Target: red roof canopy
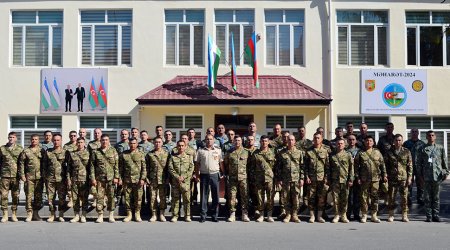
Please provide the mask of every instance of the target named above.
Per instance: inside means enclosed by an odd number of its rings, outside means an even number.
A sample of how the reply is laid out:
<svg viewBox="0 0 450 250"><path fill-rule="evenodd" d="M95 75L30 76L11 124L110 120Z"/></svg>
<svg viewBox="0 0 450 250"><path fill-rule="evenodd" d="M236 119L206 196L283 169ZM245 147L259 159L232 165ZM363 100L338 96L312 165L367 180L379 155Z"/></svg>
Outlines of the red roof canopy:
<svg viewBox="0 0 450 250"><path fill-rule="evenodd" d="M249 76L238 76L237 92L232 90L230 76L218 76L216 84L212 94L208 94L207 81L207 76L178 76L158 87L144 94L136 99L140 105L152 104L157 105L200 104L211 104L222 105L239 104L278 105L328 105L332 100L327 96L290 76L283 76L263 75L259 77L260 88L257 89L253 84L253 79L251 75Z"/></svg>

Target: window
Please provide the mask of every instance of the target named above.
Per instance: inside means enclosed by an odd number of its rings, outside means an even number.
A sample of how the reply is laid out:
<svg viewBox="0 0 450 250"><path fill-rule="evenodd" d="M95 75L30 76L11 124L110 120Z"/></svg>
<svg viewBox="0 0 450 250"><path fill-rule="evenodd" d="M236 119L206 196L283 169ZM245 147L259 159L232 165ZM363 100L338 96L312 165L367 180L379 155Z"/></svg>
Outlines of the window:
<svg viewBox="0 0 450 250"><path fill-rule="evenodd" d="M283 66L300 65L304 64L304 10L265 10L266 45L266 64L269 65Z"/></svg>
<svg viewBox="0 0 450 250"><path fill-rule="evenodd" d="M44 131L49 130L53 132L61 132L62 124L62 117L44 116L12 116L11 115L9 125L10 123L9 130L11 132L13 131L17 133L17 142L24 147L28 147L30 144L30 136L33 134L38 134L42 142L43 136Z"/></svg>
<svg viewBox="0 0 450 250"><path fill-rule="evenodd" d="M407 64L417 66L446 66L450 65L450 12L424 11L415 11L413 12L406 12L407 36Z"/></svg>
<svg viewBox="0 0 450 250"><path fill-rule="evenodd" d="M338 64L343 65L388 65L387 52L387 41L388 11L371 11L349 10L337 10L338 50Z"/></svg>
<svg viewBox="0 0 450 250"><path fill-rule="evenodd" d="M204 64L204 10L165 10L165 65L176 65L180 66L184 65L189 66L196 65L200 66Z"/></svg>
<svg viewBox="0 0 450 250"><path fill-rule="evenodd" d="M266 118L266 133L269 135L273 134L273 129L276 124L280 124L282 128L282 131L288 131L292 134L296 136L298 136L298 132L297 131L299 127L304 125L304 117L300 115L267 115Z"/></svg>
<svg viewBox="0 0 450 250"><path fill-rule="evenodd" d="M62 66L62 37L63 11L12 11L12 66Z"/></svg>
<svg viewBox="0 0 450 250"><path fill-rule="evenodd" d="M346 132L346 123L349 122L353 122L354 126L354 130L355 132L359 132L359 125L363 122L365 122L368 126L368 133L375 138L375 141L379 141L378 140L381 136L385 134L385 130L384 130L386 123L390 122L390 121L389 117L385 116L338 116L338 127L342 127ZM334 129L331 131L333 139L335 137L334 133Z"/></svg>
<svg viewBox="0 0 450 250"><path fill-rule="evenodd" d="M180 139L180 135L185 134L189 128L194 128L196 132L196 138L199 139L203 138L203 117L196 115L167 115L165 118L165 129L172 131L173 136L173 140L177 141Z"/></svg>
<svg viewBox="0 0 450 250"><path fill-rule="evenodd" d="M123 129L131 129L132 125L130 116L81 116L79 119L80 124L80 128L86 128L87 132L86 138L90 140L94 139L93 135L93 131L96 127L102 129L102 133L110 135L110 141L112 145L121 140L120 139L120 131Z"/></svg>
<svg viewBox="0 0 450 250"><path fill-rule="evenodd" d="M87 10L85 11L81 11L81 31L82 35L81 40L81 65L102 66L131 65L131 57L132 17L132 10Z"/></svg>
<svg viewBox="0 0 450 250"><path fill-rule="evenodd" d="M231 43L230 41L232 32L233 34L235 53L235 59L236 65L242 65L249 62L245 61L245 57L243 55L245 47L250 39L254 29L254 10L215 10L215 29L216 34L215 38L217 45L222 52L222 58L221 63L225 65L226 61L231 66Z"/></svg>

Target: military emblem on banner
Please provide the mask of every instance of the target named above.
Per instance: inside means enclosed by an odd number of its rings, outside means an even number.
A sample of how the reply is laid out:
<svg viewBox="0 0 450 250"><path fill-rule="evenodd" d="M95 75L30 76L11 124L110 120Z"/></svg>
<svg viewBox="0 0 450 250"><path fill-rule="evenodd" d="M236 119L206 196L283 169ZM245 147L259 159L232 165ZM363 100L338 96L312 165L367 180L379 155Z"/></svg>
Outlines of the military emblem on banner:
<svg viewBox="0 0 450 250"><path fill-rule="evenodd" d="M412 88L414 91L419 92L423 90L423 82L419 80L415 80L412 84Z"/></svg>
<svg viewBox="0 0 450 250"><path fill-rule="evenodd" d="M375 90L376 85L375 80L365 80L365 89L369 92L371 92Z"/></svg>

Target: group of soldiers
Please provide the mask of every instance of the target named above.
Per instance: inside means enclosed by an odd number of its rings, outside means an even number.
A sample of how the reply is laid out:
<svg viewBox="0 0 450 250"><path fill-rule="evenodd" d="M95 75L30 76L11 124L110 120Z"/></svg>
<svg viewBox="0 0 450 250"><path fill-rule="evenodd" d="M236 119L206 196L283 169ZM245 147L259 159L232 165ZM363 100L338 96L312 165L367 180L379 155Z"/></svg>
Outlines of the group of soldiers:
<svg viewBox="0 0 450 250"><path fill-rule="evenodd" d="M439 221L439 199L440 185L449 173L444 147L435 143L437 137L433 131L427 131L427 143L420 140L418 129L411 129L411 138L405 142L402 135L393 133L394 124L386 123L386 134L379 138L378 144L368 132L367 123L361 123L357 136L352 122L348 122L345 129L340 127L335 129L335 138L331 140L324 139L324 128L318 127L311 140L306 138L305 126L299 126L297 137L283 130L280 124L276 124L270 136L258 134L256 124L251 122L246 134L241 137L221 124L216 128L207 128L205 140L197 140L195 129L189 129L174 143L172 132L158 125L155 129L155 136L151 140L148 131L136 129L120 131L121 141L111 147L110 138L99 129L95 129L92 142L86 139L86 128L69 132L69 143L62 145L62 134L45 131L44 140L40 142L39 135L33 134L30 139L30 146L24 149L18 143L15 132L9 132L7 143L0 147L1 198L2 222L8 221L8 192L12 192L11 221L17 221L17 209L19 198L19 182L24 182L27 216L25 221L40 220L39 211L43 206L43 194L45 189L47 195L50 213L47 222L64 221L64 207L73 207L75 215L69 222L85 222L89 204L88 197L92 195L98 216L96 223L103 222L104 206L109 211L108 222L115 222L116 193L123 195L127 214L123 221L128 222L134 218L137 222L142 221L140 210L146 199L151 213L150 222L166 221L167 197L171 197L172 223L178 220L181 201L184 208L184 218L187 223L191 221L190 207L197 200L200 162L199 149L210 147L220 154L202 164L217 161L220 166L220 178L226 180L226 197L229 213L228 222L236 221L236 211L240 208L243 222L250 221L249 211L254 211L253 216L256 222L274 222L273 213L275 194L279 193L279 203L281 210L278 218L284 222L301 222L298 213L302 204L308 208L310 213L309 223L324 222L327 195L330 194L334 215L331 221L347 223L352 219L365 223L370 208L372 222L381 223L377 215L380 194L387 205L389 213L388 222L394 221L395 201L397 193L401 193L401 221L408 222L408 206L411 202L412 184L417 185L417 203L425 205L426 221Z"/></svg>

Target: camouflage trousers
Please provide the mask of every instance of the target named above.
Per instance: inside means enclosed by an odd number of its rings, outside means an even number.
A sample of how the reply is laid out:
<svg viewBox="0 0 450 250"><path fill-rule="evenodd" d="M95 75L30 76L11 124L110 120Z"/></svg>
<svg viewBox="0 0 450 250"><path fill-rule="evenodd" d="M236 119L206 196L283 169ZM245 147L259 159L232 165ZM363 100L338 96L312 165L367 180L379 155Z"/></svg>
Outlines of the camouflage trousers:
<svg viewBox="0 0 450 250"><path fill-rule="evenodd" d="M150 195L150 209L152 213L152 215L156 215L158 206L161 212L165 210L167 208L166 199L166 189L165 184L153 184L153 183L148 186L148 188ZM159 195L159 203L158 205L157 199Z"/></svg>
<svg viewBox="0 0 450 250"><path fill-rule="evenodd" d="M274 186L272 181L267 181L269 182L257 183L256 186L256 193L257 205L256 210L260 212L262 214L264 211L264 204L268 212L273 210L274 198L275 193L274 190ZM264 202L266 200L265 204Z"/></svg>
<svg viewBox="0 0 450 250"><path fill-rule="evenodd" d="M274 194L275 192L274 197L277 192L279 193L279 205L281 210L284 210L285 208L285 203L283 199L282 198L284 195L284 190L282 186L282 185L275 184L274 189Z"/></svg>
<svg viewBox="0 0 450 250"><path fill-rule="evenodd" d="M441 181L426 181L424 185L424 192L425 212L427 217L436 216L440 215L439 214L440 204L440 192L441 186L440 188Z"/></svg>
<svg viewBox="0 0 450 250"><path fill-rule="evenodd" d="M238 191L239 191L240 197L240 203L242 211L247 211L248 207L248 190L247 181L245 180L240 181L234 180L230 180L228 184L228 190L230 202L229 201L229 206L230 212L235 212L236 210L237 196Z"/></svg>
<svg viewBox="0 0 450 250"><path fill-rule="evenodd" d="M1 209L3 210L7 210L8 208L8 196L10 190L11 192L12 200L12 204L11 209L16 212L19 201L19 195L20 191L19 182L18 178L2 177L1 180L0 184L1 202Z"/></svg>
<svg viewBox="0 0 450 250"><path fill-rule="evenodd" d="M378 194L379 188L379 181L368 181L366 182L362 182L361 185L360 201L361 203L361 213L364 214L368 214L369 200L370 198L370 208L372 213L374 214L378 212L378 206L379 198Z"/></svg>
<svg viewBox="0 0 450 250"><path fill-rule="evenodd" d="M180 208L180 200L182 197L185 216L190 216L190 182L184 183L180 183L176 181L173 181L172 184L172 194L171 192L172 199L171 203L173 216L178 217Z"/></svg>
<svg viewBox="0 0 450 250"><path fill-rule="evenodd" d="M54 182L48 181L46 182L48 198L49 210L54 212L56 209L56 195L58 195L58 208L60 211L65 202L66 194L66 187L64 182Z"/></svg>
<svg viewBox="0 0 450 250"><path fill-rule="evenodd" d="M103 211L104 207L105 194L107 198L107 210L110 211L114 211L115 207L114 186L113 182L111 181L101 181L97 180L97 184L96 188L97 194L97 202L96 211L99 212Z"/></svg>
<svg viewBox="0 0 450 250"><path fill-rule="evenodd" d="M312 181L309 187L308 207L310 211L315 211L316 207L318 211L323 211L325 205L327 194L327 190L326 190L324 185L325 185L324 181Z"/></svg>
<svg viewBox="0 0 450 250"><path fill-rule="evenodd" d="M403 213L407 213L408 211L407 201L408 197L408 188L406 185L406 181L389 181L388 188L388 204L389 210L394 210L395 208L395 200L398 192L400 193L402 214Z"/></svg>
<svg viewBox="0 0 450 250"><path fill-rule="evenodd" d="M297 213L299 208L299 201L300 191L299 182L283 182L282 187L282 192L280 192L280 200L282 204L283 202L287 214Z"/></svg>
<svg viewBox="0 0 450 250"><path fill-rule="evenodd" d="M135 209L135 211L140 211L142 202L142 197L143 191L142 187L139 183L125 183L123 184L123 188L125 199L125 207L127 211L132 211L130 210ZM133 199L133 204L131 204L131 199Z"/></svg>
<svg viewBox="0 0 450 250"><path fill-rule="evenodd" d="M346 215L347 211L348 201L349 192L349 188L347 183L334 183L332 186L332 194L334 206L335 214L342 215Z"/></svg>
<svg viewBox="0 0 450 250"><path fill-rule="evenodd" d="M43 192L43 181L39 179L37 180L29 180L25 181L24 186L25 193L26 197L26 211L29 212L33 210L39 210L42 208L43 204L43 200L42 196Z"/></svg>
<svg viewBox="0 0 450 250"><path fill-rule="evenodd" d="M72 193L72 197L74 205L73 204L73 209L75 213L79 213L80 209L81 206L82 210L83 211L87 211L88 207L87 200L88 202L89 188L88 182L84 181L74 181L76 182L72 182L72 188L71 186Z"/></svg>

